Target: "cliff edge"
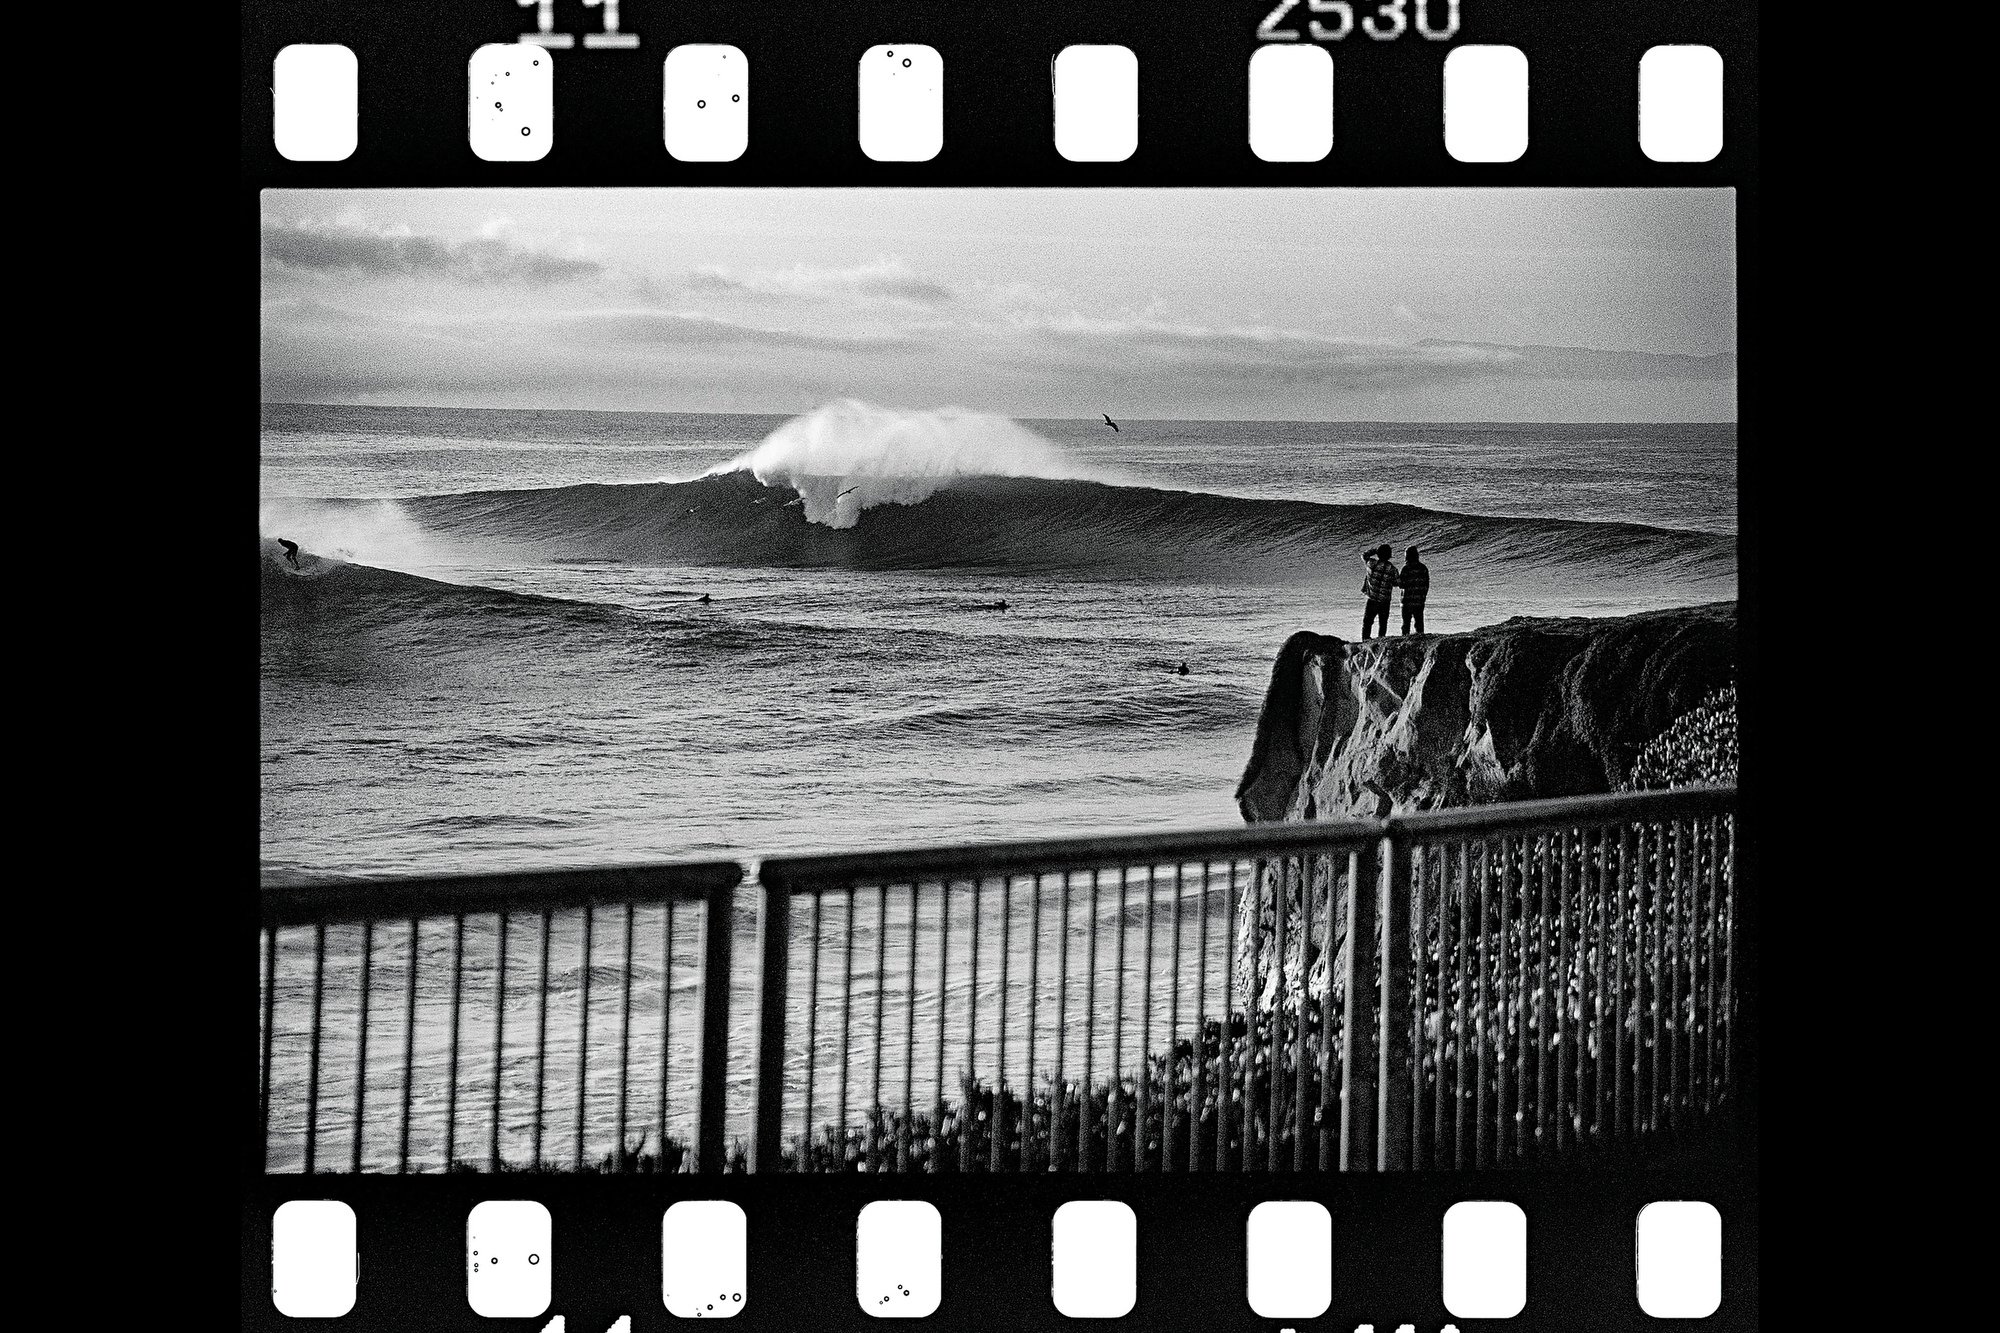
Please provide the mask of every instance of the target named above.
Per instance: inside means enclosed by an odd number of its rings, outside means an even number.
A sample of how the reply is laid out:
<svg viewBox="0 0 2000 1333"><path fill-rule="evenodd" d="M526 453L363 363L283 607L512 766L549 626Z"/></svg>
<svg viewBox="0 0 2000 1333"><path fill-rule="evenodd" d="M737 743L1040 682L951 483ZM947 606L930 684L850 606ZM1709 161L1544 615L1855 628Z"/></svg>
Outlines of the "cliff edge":
<svg viewBox="0 0 2000 1333"><path fill-rule="evenodd" d="M1737 657L1734 601L1612 618L1518 618L1465 633L1353 642L1305 631L1294 634L1280 650L1262 708L1252 753L1236 795L1247 822L1367 817L1471 804L1611 791L1623 787L1642 748L1714 693L1732 685Z"/></svg>

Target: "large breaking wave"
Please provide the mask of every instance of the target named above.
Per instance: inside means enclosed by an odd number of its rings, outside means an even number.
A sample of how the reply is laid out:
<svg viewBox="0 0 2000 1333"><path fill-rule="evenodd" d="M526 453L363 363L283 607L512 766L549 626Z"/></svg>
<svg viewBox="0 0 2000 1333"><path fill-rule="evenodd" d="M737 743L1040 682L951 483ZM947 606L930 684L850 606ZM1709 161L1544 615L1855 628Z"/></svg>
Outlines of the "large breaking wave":
<svg viewBox="0 0 2000 1333"><path fill-rule="evenodd" d="M354 520L389 506L407 518L429 548L479 550L485 558L759 567L838 567L867 570L980 568L1120 579L1315 582L1334 565L1343 577L1356 568L1363 545L1419 546L1448 567L1519 565L1610 577L1638 573L1706 579L1734 574L1733 537L1623 523L1468 515L1398 504L1345 505L1228 496L1081 480L980 476L928 479L921 501L881 500L837 526L811 519L803 502L813 493L836 493L845 477L762 481L747 469L679 482L469 493L384 501L269 502L262 528L326 551L325 531L361 562L408 568L401 557L414 546L404 525ZM364 535L371 526L397 534L393 545L377 553Z"/></svg>
<svg viewBox="0 0 2000 1333"><path fill-rule="evenodd" d="M1631 577L1709 582L1734 577L1734 541L1728 536L1617 522L1471 515L1390 503L1351 505L1221 495L1166 488L1079 463L1054 444L1010 419L950 409L907 413L843 399L785 423L753 449L693 480L444 494L396 500L265 501L260 525L266 537L280 535L369 564L423 572L450 565L544 561L617 561L631 564L1046 572L1071 578L1292 584L1356 578L1363 546L1423 547L1442 577L1527 571L1579 581Z"/></svg>
<svg viewBox="0 0 2000 1333"><path fill-rule="evenodd" d="M1009 418L949 408L918 412L890 410L852 399L838 401L785 423L754 449L713 470L711 475L747 471L764 485L792 489L806 520L833 528L854 528L862 511L886 504L920 504L952 481L969 477L1123 480L1118 474L1082 467L1050 442Z"/></svg>

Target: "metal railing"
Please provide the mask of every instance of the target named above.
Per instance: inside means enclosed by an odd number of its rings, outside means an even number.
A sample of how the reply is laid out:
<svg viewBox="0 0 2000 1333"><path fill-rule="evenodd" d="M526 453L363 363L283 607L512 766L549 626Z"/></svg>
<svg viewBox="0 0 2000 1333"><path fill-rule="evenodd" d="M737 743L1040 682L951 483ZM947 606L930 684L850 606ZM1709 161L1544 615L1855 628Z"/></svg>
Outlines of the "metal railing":
<svg viewBox="0 0 2000 1333"><path fill-rule="evenodd" d="M741 870L731 863L277 889L264 892L261 1099L268 1170L497 1170L1230 1171L1486 1167L1606 1151L1700 1127L1732 1097L1735 898L1733 788L1684 790L1496 805L1373 821L1269 824L1213 831L767 860L753 933L731 921ZM725 1069L748 1065L747 1152L726 1157ZM754 955L755 1012L731 1026L731 951ZM512 930L536 959L532 989L509 977ZM544 1151L549 1128L568 1131L567 1151Z"/></svg>
<svg viewBox="0 0 2000 1333"><path fill-rule="evenodd" d="M1389 1002L1377 1011L1377 1164L1381 1169L1489 1167L1694 1131L1729 1101L1732 1086L1736 891L1733 788L1695 790L1461 810L1408 820L1385 837L1377 969Z"/></svg>
<svg viewBox="0 0 2000 1333"><path fill-rule="evenodd" d="M260 1111L267 1171L466 1170L573 1169L720 1171L724 1165L723 1102L734 890L743 873L735 863L723 862L624 869L470 876L267 889L262 893ZM652 1078L640 1078L642 1112L633 1117L634 1009L653 1035ZM607 942L620 954L611 988L594 988ZM615 994L616 1043L607 1059L602 1036ZM377 1047L400 1047L384 1087ZM568 1153L549 1141L549 1129L567 1124ZM600 942L599 917L608 913L620 927ZM608 1130L612 1147L607 1159L595 1155ZM532 990L521 984L532 963Z"/></svg>
<svg viewBox="0 0 2000 1333"><path fill-rule="evenodd" d="M758 1100L751 1161L760 1169L900 1171L1172 1171L1450 1168L1512 1164L1695 1127L1729 1097L1733 998L1733 789L1686 789L1486 806L1373 821L1268 824L1211 832L773 860L762 864Z"/></svg>

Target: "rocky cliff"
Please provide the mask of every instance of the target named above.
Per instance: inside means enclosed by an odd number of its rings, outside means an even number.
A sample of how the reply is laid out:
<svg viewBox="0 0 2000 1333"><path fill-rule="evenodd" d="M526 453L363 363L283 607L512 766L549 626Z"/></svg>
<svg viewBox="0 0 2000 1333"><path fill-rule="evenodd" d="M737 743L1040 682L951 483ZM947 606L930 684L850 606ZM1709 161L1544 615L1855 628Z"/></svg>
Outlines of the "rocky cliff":
<svg viewBox="0 0 2000 1333"><path fill-rule="evenodd" d="M1725 602L1607 619L1515 619L1466 633L1353 642L1305 631L1292 635L1278 654L1249 763L1237 791L1238 806L1248 822L1365 817L1470 804L1609 791L1623 787L1642 748L1733 680L1737 657L1735 603Z"/></svg>

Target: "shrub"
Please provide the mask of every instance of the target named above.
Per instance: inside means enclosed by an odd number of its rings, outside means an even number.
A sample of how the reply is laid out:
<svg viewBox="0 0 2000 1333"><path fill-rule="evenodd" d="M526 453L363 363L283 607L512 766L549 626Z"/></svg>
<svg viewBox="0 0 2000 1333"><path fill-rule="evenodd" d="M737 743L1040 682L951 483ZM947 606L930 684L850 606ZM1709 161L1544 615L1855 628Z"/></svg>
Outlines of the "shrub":
<svg viewBox="0 0 2000 1333"><path fill-rule="evenodd" d="M1630 790L1671 788L1695 784L1733 784L1737 781L1738 757L1736 690L1733 684L1712 693L1641 748L1633 764L1627 784Z"/></svg>
<svg viewBox="0 0 2000 1333"><path fill-rule="evenodd" d="M1272 1014L1259 1014L1254 1044L1243 1017L1205 1023L1199 1053L1188 1039L1149 1056L1141 1071L1083 1086L1077 1081L1045 1081L1030 1093L961 1076L957 1102L912 1109L906 1120L900 1107L872 1106L858 1126L820 1125L809 1141L795 1135L784 1152L783 1170L823 1172L854 1171L976 1172L993 1170L996 1114L1000 1135L998 1170L1004 1174L1026 1170L1077 1169L1090 1170L1131 1171L1138 1160L1145 1170L1187 1170L1192 1146L1203 1169L1214 1169L1223 1110L1221 1076L1230 1075L1226 1146L1230 1165L1241 1164L1247 1120L1253 1159L1261 1162L1270 1150L1271 1074L1279 1072L1277 1144L1282 1162L1292 1161L1299 1091L1293 1011L1282 1014L1283 1050L1271 1051ZM1307 1161L1318 1163L1320 1118L1336 1108L1322 1105L1318 1003L1308 1000L1304 1046ZM1202 1079L1197 1105L1195 1082L1197 1069ZM1146 1099L1141 1123L1141 1077Z"/></svg>

